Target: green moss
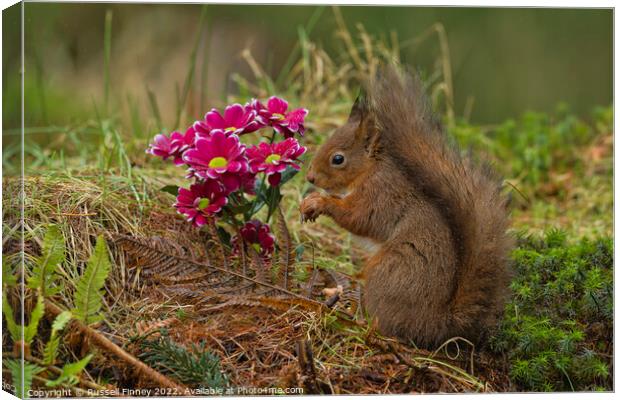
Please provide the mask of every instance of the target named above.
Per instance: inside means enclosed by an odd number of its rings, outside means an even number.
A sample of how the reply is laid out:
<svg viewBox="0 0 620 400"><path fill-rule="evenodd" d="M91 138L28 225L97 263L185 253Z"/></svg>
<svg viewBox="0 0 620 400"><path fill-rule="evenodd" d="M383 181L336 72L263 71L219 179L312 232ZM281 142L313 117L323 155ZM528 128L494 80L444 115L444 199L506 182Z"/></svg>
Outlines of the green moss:
<svg viewBox="0 0 620 400"><path fill-rule="evenodd" d="M510 360L510 374L515 383L523 390L546 391L612 389L611 367L613 320L613 241L610 237L593 240L584 239L574 242L569 241L566 234L559 230L550 230L543 236L520 237L519 246L513 253L515 277L511 285L514 295L507 305L500 331L491 340L492 347L507 354Z"/></svg>

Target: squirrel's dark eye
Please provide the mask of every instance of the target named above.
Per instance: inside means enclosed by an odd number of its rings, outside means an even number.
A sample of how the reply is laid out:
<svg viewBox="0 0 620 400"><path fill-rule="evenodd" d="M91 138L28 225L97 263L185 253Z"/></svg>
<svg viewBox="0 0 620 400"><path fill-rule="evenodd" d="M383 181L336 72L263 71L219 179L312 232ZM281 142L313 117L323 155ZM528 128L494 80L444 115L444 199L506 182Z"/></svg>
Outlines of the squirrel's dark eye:
<svg viewBox="0 0 620 400"><path fill-rule="evenodd" d="M345 160L344 156L341 154L335 154L332 158L331 163L334 165L342 165Z"/></svg>

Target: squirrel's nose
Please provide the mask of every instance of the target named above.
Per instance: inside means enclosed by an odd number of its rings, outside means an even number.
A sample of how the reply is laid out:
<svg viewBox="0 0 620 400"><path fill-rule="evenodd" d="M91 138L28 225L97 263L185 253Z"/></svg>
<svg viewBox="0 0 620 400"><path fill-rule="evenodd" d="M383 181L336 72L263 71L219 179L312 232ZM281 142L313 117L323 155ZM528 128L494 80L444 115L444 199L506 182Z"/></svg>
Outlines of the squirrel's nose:
<svg viewBox="0 0 620 400"><path fill-rule="evenodd" d="M307 177L306 177L309 183L314 184L315 178L314 174L312 172L308 172Z"/></svg>

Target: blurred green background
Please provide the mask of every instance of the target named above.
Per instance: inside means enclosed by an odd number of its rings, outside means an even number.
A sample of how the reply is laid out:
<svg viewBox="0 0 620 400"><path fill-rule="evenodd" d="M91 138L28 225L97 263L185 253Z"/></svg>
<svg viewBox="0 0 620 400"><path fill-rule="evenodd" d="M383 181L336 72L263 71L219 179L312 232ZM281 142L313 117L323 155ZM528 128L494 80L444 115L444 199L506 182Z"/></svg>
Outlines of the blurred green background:
<svg viewBox="0 0 620 400"><path fill-rule="evenodd" d="M565 102L576 115L585 116L597 105L609 105L612 100L612 41L613 15L610 9L552 9L385 7L340 7L345 21L352 33L360 23L372 35L390 40L396 35L400 44L403 61L419 69L423 75L430 74L441 55L439 42L434 38L419 40L432 25L439 22L444 26L447 35L454 88L454 110L457 115L468 114L472 123L493 124L530 110L546 112ZM163 120L172 114L178 86L182 86L199 26L201 5L25 3L26 70L25 81L26 125L31 126L64 125L88 118L104 96L104 25L106 10L112 10L110 77L110 96L121 102L131 99L142 107L148 107L147 89L156 94ZM207 65L194 85L204 103L192 107L196 119L236 87L230 78L232 73L249 74L250 69L240 53L247 48L267 73L276 76L299 38L301 26L306 26L313 15L318 19L309 37L337 60L339 51L336 41L336 21L329 7L317 11L317 6L208 5L207 29L199 43L197 58ZM3 13L5 45L3 75L5 84L3 127L19 127L19 108L19 42L10 38L19 38L19 7Z"/></svg>

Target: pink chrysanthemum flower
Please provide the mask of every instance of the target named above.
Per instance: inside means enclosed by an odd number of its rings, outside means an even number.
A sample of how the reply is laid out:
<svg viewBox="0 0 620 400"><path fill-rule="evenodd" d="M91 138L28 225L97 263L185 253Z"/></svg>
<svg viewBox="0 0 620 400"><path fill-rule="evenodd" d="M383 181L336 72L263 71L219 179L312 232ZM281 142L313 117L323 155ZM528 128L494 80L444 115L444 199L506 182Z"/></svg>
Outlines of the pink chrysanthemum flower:
<svg viewBox="0 0 620 400"><path fill-rule="evenodd" d="M262 127L257 120L256 122L256 112L253 110L236 103L228 106L226 108L222 116L217 109L213 109L205 115L205 120L206 124L210 130L218 129L227 133L231 133L239 135L245 133L249 133L257 130Z"/></svg>
<svg viewBox="0 0 620 400"><path fill-rule="evenodd" d="M218 179L223 175L229 173L244 173L248 171L248 165L245 155L245 146L239 142L239 137L234 134L227 134L220 130L211 131L209 138L200 137L195 140L195 148L187 150L183 155L183 161L190 166L190 176L196 176L205 179Z"/></svg>
<svg viewBox="0 0 620 400"><path fill-rule="evenodd" d="M193 223L195 226L200 227L207 223L209 218L221 211L222 207L226 205L228 201L226 194L222 186L216 181L212 180L208 180L203 182L191 185L189 189L183 188L179 188L177 200L174 206L178 212L186 216L188 221Z"/></svg>
<svg viewBox="0 0 620 400"><path fill-rule="evenodd" d="M184 152L193 146L196 134L195 130L191 127L186 130L185 135L177 131L172 132L169 137L163 134L159 134L155 136L154 142L150 144L146 152L153 155L161 157L165 160L172 157L176 165L180 165L184 163L182 157Z"/></svg>
<svg viewBox="0 0 620 400"><path fill-rule="evenodd" d="M266 259L274 252L274 248L275 240L270 231L269 225L263 223L257 220L251 220L244 225L240 230L241 237L246 244L253 247L259 255ZM235 252L238 252L240 244L239 235L235 235L231 242L233 248Z"/></svg>
<svg viewBox="0 0 620 400"><path fill-rule="evenodd" d="M257 100L253 100L250 104L250 108L254 109L257 113L257 120L260 124L272 126L278 132L282 134L287 138L293 137L296 132L303 136L305 131L304 120L308 113L308 109L300 108L288 112L288 103L283 99L274 96L268 99L266 107Z"/></svg>
<svg viewBox="0 0 620 400"><path fill-rule="evenodd" d="M297 170L301 169L295 161L307 150L304 146L301 146L297 140L293 138L285 139L287 140L272 144L262 142L258 145L247 149L247 154L249 161L250 168L253 173L263 172L267 175L269 183L273 186L279 185L282 173L288 165Z"/></svg>

